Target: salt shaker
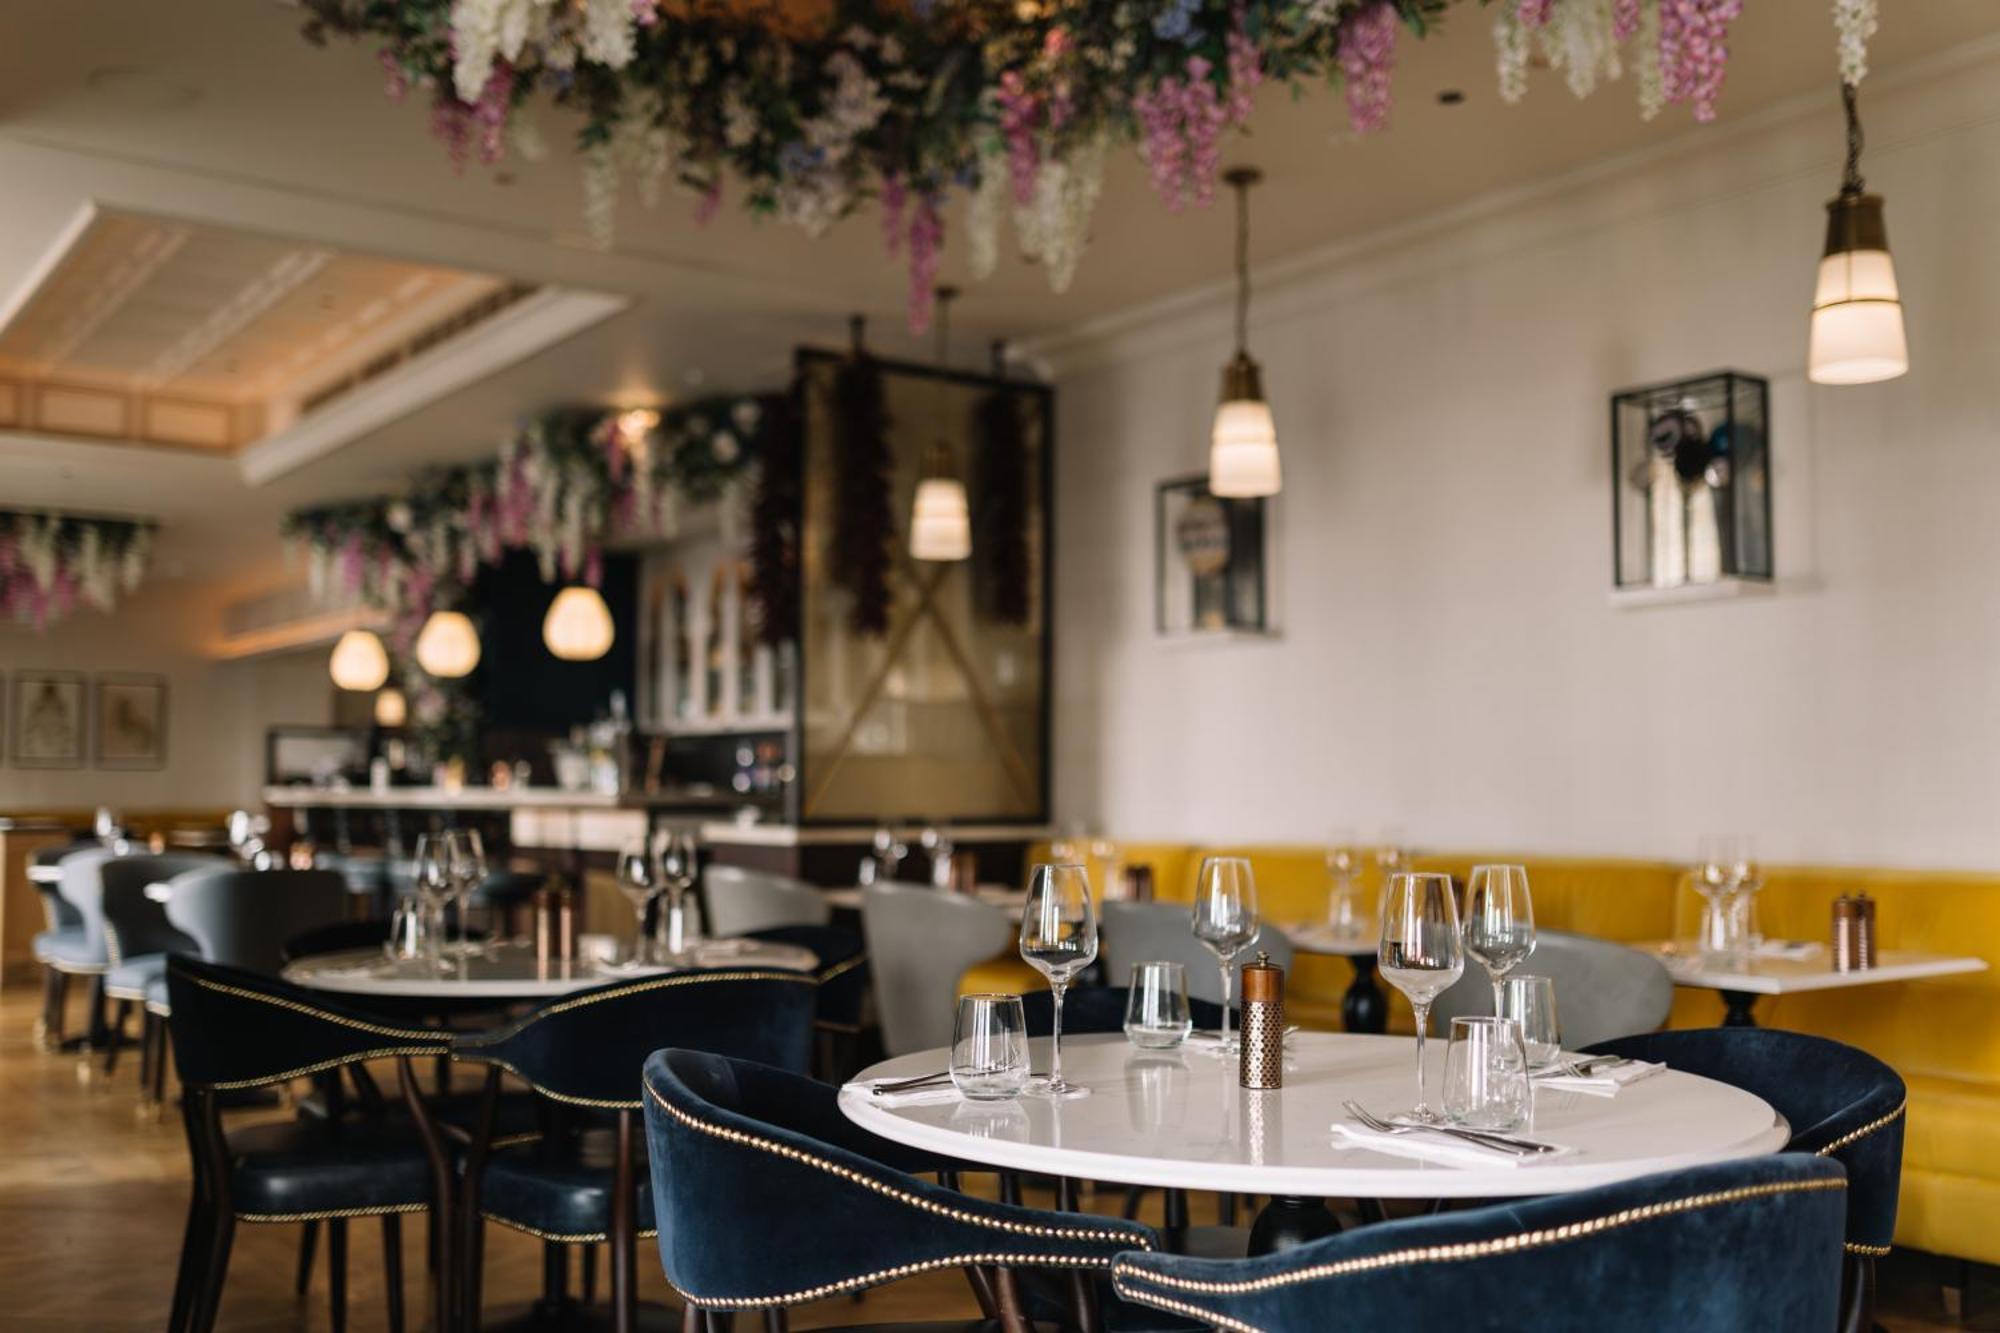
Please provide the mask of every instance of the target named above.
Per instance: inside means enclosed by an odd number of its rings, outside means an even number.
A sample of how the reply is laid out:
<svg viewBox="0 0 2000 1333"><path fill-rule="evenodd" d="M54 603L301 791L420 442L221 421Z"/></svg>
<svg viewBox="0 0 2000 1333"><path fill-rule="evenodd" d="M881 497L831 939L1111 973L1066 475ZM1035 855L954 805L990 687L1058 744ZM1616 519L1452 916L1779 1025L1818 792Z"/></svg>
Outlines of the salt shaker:
<svg viewBox="0 0 2000 1333"><path fill-rule="evenodd" d="M1242 1023L1239 1063L1239 1082L1243 1088L1262 1090L1276 1089L1282 1086L1285 1018L1283 1003L1284 971L1269 961L1268 954L1260 950L1255 961L1241 967Z"/></svg>
<svg viewBox="0 0 2000 1333"><path fill-rule="evenodd" d="M1858 960L1859 912L1856 900L1843 893L1832 905L1831 941L1833 971L1850 972L1860 966Z"/></svg>
<svg viewBox="0 0 2000 1333"><path fill-rule="evenodd" d="M1855 958L1857 967L1865 970L1876 966L1876 901L1863 892L1856 896Z"/></svg>

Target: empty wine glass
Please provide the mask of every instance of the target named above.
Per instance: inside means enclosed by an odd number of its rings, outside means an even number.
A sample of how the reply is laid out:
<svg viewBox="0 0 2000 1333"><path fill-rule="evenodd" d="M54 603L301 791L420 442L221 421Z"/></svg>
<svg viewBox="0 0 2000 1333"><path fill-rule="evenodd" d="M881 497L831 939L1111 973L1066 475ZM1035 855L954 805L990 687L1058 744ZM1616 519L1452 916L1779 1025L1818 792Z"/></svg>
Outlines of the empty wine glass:
<svg viewBox="0 0 2000 1333"><path fill-rule="evenodd" d="M1507 974L1533 952L1536 940L1527 871L1519 865L1483 865L1474 867L1469 882L1463 928L1466 952L1482 964L1492 985L1495 1016L1502 1014L1502 984Z"/></svg>
<svg viewBox="0 0 2000 1333"><path fill-rule="evenodd" d="M694 885L698 871L698 841L693 831L685 826L671 826L658 833L656 843L656 863L658 882L665 892L667 901L659 926L664 957L675 962L683 957L695 942L686 900L687 891Z"/></svg>
<svg viewBox="0 0 2000 1333"><path fill-rule="evenodd" d="M1192 934L1218 957L1222 984L1222 1013L1220 1037L1224 1049L1231 1048L1230 1007L1234 958L1255 940L1261 928L1254 877L1248 858L1220 856L1206 858L1201 866L1191 917Z"/></svg>
<svg viewBox="0 0 2000 1333"><path fill-rule="evenodd" d="M414 872L414 890L423 910L424 957L434 966L441 970L446 967L443 947L444 939L445 907L455 891L449 834L426 833L419 836L416 849Z"/></svg>
<svg viewBox="0 0 2000 1333"><path fill-rule="evenodd" d="M1333 937L1339 941L1363 938L1373 933L1359 881L1362 869L1362 852L1344 831L1338 831L1330 842L1325 858L1330 885L1327 924Z"/></svg>
<svg viewBox="0 0 2000 1333"><path fill-rule="evenodd" d="M456 903L460 938L452 952L461 956L480 951L470 941L469 912L473 895L484 882L487 875L487 865L482 837L477 829L463 829L447 834L453 898Z"/></svg>
<svg viewBox="0 0 2000 1333"><path fill-rule="evenodd" d="M1020 956L1048 978L1053 996L1053 1036L1051 1069L1048 1078L1033 1081L1031 1091L1056 1098L1082 1095L1085 1090L1066 1083L1061 1070L1062 1009L1065 991L1073 977L1097 958L1098 931L1087 871L1082 865L1035 865L1024 907L1019 939Z"/></svg>
<svg viewBox="0 0 2000 1333"><path fill-rule="evenodd" d="M1464 950L1452 881L1447 874L1400 872L1393 875L1383 893L1378 961L1380 974L1408 998L1415 1013L1418 1098L1413 1114L1418 1120L1435 1121L1438 1115L1428 1104L1424 1055L1430 1009L1437 996L1458 980L1464 970Z"/></svg>
<svg viewBox="0 0 2000 1333"><path fill-rule="evenodd" d="M653 859L645 842L635 841L626 845L619 854L616 867L616 880L618 887L632 906L637 917L631 959L635 964L647 961L647 942L646 919L648 909L660 890Z"/></svg>

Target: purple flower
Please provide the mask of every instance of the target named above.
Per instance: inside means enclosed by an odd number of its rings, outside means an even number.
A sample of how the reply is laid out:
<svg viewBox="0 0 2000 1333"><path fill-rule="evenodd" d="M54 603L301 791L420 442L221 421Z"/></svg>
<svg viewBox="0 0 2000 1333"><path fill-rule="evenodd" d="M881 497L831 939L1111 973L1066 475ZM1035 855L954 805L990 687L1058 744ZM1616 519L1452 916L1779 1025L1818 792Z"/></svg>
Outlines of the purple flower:
<svg viewBox="0 0 2000 1333"><path fill-rule="evenodd" d="M1177 41L1191 45L1200 36L1193 30L1193 19L1200 6L1200 0L1169 0L1169 4L1154 17L1152 26L1155 36L1162 40Z"/></svg>
<svg viewBox="0 0 2000 1333"><path fill-rule="evenodd" d="M1389 0L1383 1L1349 15L1340 25L1338 55L1345 77L1350 120L1356 133L1369 133L1384 127L1392 102L1391 84L1397 28L1397 12Z"/></svg>

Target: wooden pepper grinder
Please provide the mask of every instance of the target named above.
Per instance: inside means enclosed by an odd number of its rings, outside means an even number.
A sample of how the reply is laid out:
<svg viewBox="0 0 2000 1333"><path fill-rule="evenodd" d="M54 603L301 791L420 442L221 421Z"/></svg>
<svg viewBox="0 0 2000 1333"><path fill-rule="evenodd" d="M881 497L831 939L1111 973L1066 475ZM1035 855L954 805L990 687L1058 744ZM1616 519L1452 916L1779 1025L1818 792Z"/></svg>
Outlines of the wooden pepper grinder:
<svg viewBox="0 0 2000 1333"><path fill-rule="evenodd" d="M1255 961L1241 967L1242 1025L1239 1064L1239 1083L1246 1089L1267 1090L1282 1087L1285 1018L1283 1003L1284 971L1269 961L1268 954L1260 950Z"/></svg>

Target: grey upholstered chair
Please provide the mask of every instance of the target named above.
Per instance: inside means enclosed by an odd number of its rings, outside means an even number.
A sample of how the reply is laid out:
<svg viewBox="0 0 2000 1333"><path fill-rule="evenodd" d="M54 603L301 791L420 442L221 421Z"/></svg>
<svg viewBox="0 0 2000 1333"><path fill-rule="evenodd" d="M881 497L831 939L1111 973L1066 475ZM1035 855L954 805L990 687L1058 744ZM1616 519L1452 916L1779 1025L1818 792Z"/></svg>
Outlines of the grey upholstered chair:
<svg viewBox="0 0 2000 1333"><path fill-rule="evenodd" d="M885 1051L892 1056L950 1044L958 979L970 967L1004 951L1016 930L1004 910L965 895L915 886L883 884L862 889L862 915Z"/></svg>
<svg viewBox="0 0 2000 1333"><path fill-rule="evenodd" d="M1189 904L1113 901L1100 904L1101 950L1108 985L1127 985L1132 964L1147 961L1178 961L1184 965L1190 996L1217 1005L1224 999L1218 958L1192 935ZM1271 962L1290 971L1294 950L1288 939L1272 925L1263 926L1256 940L1233 960L1238 965L1253 960L1259 951L1267 953ZM1231 1004L1240 1004L1241 998L1232 985Z"/></svg>
<svg viewBox="0 0 2000 1333"><path fill-rule="evenodd" d="M285 943L308 930L340 921L346 915L348 890L344 876L333 870L232 871L186 874L172 879L165 913L170 923L192 939L202 960L275 976L285 962Z"/></svg>
<svg viewBox="0 0 2000 1333"><path fill-rule="evenodd" d="M820 890L800 880L734 866L710 865L702 873L707 930L715 936L732 936L760 930L797 925L824 926L830 921L831 910Z"/></svg>
<svg viewBox="0 0 2000 1333"><path fill-rule="evenodd" d="M1554 980L1561 1037L1566 1048L1574 1050L1604 1041L1653 1031L1665 1022L1672 1003L1673 982L1663 965L1651 956L1619 944L1587 936L1540 929L1532 955L1515 969L1515 974L1548 976ZM1450 1018L1492 1013L1491 981L1477 962L1469 959L1463 977L1439 997L1432 1012L1433 1031L1448 1035Z"/></svg>
<svg viewBox="0 0 2000 1333"><path fill-rule="evenodd" d="M32 938L32 955L44 973L44 1006L37 1036L46 1050L61 1050L67 1042L66 1019L69 978L75 975L95 976L108 968L100 944L93 949L79 911L60 894L61 861L80 852L99 849L103 845L94 839L80 839L40 849L31 856L28 874L42 901L46 928Z"/></svg>

